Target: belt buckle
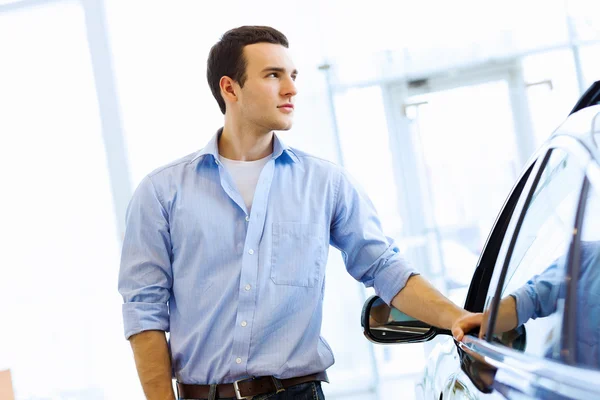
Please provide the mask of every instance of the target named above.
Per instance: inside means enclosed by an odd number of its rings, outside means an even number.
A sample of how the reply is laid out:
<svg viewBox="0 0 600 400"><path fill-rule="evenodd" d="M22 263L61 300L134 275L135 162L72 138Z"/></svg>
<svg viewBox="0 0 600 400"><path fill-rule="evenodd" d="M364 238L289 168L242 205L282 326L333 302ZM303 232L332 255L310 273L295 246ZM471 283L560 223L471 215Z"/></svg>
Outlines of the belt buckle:
<svg viewBox="0 0 600 400"><path fill-rule="evenodd" d="M233 382L234 389L236 397L236 399L240 400L247 399L251 399L255 396L242 396L239 388L238 383L244 381L249 381L254 379L254 377L250 377L248 378L240 379Z"/></svg>

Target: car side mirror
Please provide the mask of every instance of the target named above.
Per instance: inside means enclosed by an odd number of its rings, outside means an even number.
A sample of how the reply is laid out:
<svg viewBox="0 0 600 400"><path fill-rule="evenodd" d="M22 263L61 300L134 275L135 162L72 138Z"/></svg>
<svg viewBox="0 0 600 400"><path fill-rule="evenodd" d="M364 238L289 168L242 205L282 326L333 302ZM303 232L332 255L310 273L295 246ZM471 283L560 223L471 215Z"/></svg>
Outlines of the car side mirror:
<svg viewBox="0 0 600 400"><path fill-rule="evenodd" d="M367 339L375 343L385 344L400 343L412 343L429 341L439 334L451 335L451 331L437 328L409 316L394 308L389 306L379 296L372 296L364 304L361 317L361 324L363 328L363 332Z"/></svg>

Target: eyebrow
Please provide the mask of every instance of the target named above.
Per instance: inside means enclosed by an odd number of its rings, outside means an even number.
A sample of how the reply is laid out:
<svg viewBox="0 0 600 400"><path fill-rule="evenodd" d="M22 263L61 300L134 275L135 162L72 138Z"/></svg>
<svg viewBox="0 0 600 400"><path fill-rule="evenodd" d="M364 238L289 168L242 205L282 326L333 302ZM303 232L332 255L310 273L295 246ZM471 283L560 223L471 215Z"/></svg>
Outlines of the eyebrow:
<svg viewBox="0 0 600 400"><path fill-rule="evenodd" d="M264 69L263 68L262 73L269 72L276 72L285 73L286 69L281 67L268 67ZM298 75L298 73L297 69L294 69L291 74L294 75Z"/></svg>

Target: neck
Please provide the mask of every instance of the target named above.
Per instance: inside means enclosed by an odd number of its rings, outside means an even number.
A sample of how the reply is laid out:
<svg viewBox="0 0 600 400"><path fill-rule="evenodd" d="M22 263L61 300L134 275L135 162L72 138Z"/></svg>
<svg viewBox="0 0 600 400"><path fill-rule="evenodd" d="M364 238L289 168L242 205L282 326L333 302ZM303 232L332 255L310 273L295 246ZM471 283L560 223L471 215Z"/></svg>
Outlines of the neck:
<svg viewBox="0 0 600 400"><path fill-rule="evenodd" d="M233 160L248 161L253 161L261 159L272 153L273 149L273 131L267 131L254 128L245 127L228 120L226 116L223 130L218 143L219 154L226 158Z"/></svg>

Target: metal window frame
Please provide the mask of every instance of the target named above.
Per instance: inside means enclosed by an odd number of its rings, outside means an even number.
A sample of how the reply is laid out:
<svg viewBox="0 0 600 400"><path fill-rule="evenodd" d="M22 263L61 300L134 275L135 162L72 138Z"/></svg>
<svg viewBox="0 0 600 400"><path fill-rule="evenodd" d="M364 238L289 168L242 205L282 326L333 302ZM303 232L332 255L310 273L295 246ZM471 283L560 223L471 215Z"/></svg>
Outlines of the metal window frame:
<svg viewBox="0 0 600 400"><path fill-rule="evenodd" d="M570 365L577 365L576 336L577 306L577 294L578 278L580 270L581 230L583 225L586 208L588 202L587 196L590 189L590 184L589 179L585 176L578 200L578 204L575 219L575 224L568 250L567 264L565 270L565 278L568 283L566 289L566 297L561 334L561 356L564 362Z"/></svg>
<svg viewBox="0 0 600 400"><path fill-rule="evenodd" d="M83 10L90 57L95 86L101 124L101 128L107 162L116 221L117 233L120 244L125 233L125 215L128 203L132 193L131 176L121 118L121 113L118 98L107 27L104 0L23 0L0 5L0 15L17 11L21 12L38 7L47 6L63 3L74 3L80 5Z"/></svg>

